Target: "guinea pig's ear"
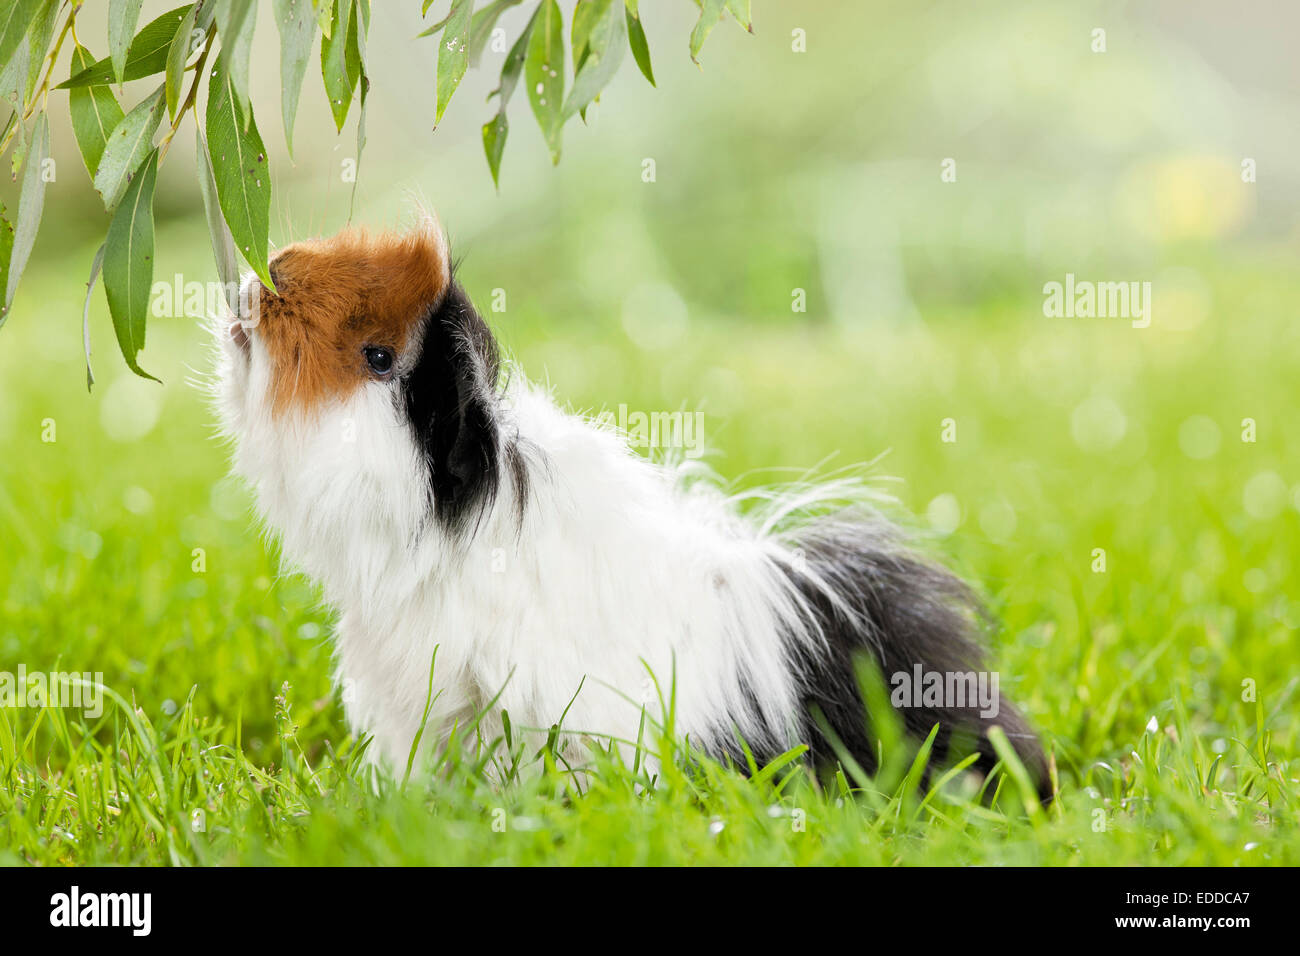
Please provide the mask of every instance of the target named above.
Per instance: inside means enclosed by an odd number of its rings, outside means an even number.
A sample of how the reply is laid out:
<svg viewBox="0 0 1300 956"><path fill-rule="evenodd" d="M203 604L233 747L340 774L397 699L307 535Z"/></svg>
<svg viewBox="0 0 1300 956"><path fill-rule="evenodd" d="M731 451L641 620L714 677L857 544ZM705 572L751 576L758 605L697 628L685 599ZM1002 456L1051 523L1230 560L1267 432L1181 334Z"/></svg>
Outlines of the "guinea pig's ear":
<svg viewBox="0 0 1300 956"><path fill-rule="evenodd" d="M433 510L438 521L455 530L492 501L499 484L499 456L496 387L499 370L499 355L495 340L461 287L452 280L438 303L429 310L423 326L418 360L403 382L405 411L428 471Z"/></svg>

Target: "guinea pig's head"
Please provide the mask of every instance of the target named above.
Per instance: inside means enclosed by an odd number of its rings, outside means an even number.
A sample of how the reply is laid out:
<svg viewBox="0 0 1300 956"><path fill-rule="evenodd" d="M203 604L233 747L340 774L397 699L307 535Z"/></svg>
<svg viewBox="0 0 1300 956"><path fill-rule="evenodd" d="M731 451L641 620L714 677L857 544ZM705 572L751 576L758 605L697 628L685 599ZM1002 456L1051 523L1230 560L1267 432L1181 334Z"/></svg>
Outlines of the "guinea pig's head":
<svg viewBox="0 0 1300 956"><path fill-rule="evenodd" d="M407 234L373 234L350 229L332 237L296 243L281 250L269 264L274 292L250 275L240 290L247 314L219 325L218 406L224 429L235 443L234 469L252 483L266 518L283 536L289 556L310 566L312 551L346 551L358 536L378 535L408 541L432 522L453 529L495 492L499 454L497 412L498 351L489 330L453 277L445 238L434 220Z"/></svg>

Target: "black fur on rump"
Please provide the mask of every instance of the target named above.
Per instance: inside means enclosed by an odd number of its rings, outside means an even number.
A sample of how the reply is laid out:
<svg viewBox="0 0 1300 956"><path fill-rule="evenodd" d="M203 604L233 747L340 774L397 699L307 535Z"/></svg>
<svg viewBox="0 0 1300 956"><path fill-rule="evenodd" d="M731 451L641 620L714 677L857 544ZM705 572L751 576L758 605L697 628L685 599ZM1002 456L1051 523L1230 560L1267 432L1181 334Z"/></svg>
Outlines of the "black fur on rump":
<svg viewBox="0 0 1300 956"><path fill-rule="evenodd" d="M512 473L518 508L522 510L526 490L522 460L516 441L501 442L497 408L497 389L501 366L497 342L460 285L453 280L439 301L429 309L424 321L418 361L402 382L405 411L428 469L432 510L436 519L448 530L461 531L493 501L500 487L502 462Z"/></svg>
<svg viewBox="0 0 1300 956"><path fill-rule="evenodd" d="M915 555L902 546L899 531L883 520L840 515L817 519L800 534L797 544L806 559L806 575L789 569L786 573L814 610L827 647L815 654L794 640L790 643L803 688L802 741L809 744L815 767L834 767L837 755L814 715L817 710L850 755L869 773L876 772L877 751L855 669L855 657L869 653L889 693L893 674L912 676L918 663L925 673L980 673L985 667L979 636L988 616L968 586L950 572ZM1045 756L1034 732L999 691L997 716L981 717L979 705L895 707L907 734L920 742L939 724L929 766L955 762L975 750L980 755L975 766L987 774L999 760L987 735L990 726L1000 726L1037 785L1039 797L1046 803L1052 796ZM839 606L808 577L819 579L844 602Z"/></svg>

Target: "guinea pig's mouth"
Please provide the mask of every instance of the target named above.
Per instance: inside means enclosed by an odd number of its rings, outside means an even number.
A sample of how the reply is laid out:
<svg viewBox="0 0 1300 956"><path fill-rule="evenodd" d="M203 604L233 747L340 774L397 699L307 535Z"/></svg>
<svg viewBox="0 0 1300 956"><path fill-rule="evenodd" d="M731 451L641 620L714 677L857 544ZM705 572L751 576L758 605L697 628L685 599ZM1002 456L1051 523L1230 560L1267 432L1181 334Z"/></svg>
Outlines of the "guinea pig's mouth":
<svg viewBox="0 0 1300 956"><path fill-rule="evenodd" d="M230 335L236 346L246 357L250 354L251 348L251 344L250 339L241 320L236 319L232 324L230 328Z"/></svg>
<svg viewBox="0 0 1300 956"><path fill-rule="evenodd" d="M250 330L256 328L260 321L260 301L264 287L254 274L247 275L241 285L238 302L239 313L231 318L228 332L237 349L247 359L251 354L251 343Z"/></svg>

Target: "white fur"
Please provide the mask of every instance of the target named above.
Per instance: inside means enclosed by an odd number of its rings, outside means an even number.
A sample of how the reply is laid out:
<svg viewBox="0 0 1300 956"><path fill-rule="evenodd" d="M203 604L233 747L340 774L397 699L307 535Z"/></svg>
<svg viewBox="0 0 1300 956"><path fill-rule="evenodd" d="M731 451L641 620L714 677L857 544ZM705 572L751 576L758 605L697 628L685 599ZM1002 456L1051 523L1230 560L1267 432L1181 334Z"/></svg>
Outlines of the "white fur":
<svg viewBox="0 0 1300 956"><path fill-rule="evenodd" d="M783 633L814 646L823 639L787 577L801 562L779 535L777 517L801 504L797 498L777 500L766 519L745 518L713 482L688 480L684 471L637 456L611 428L566 412L514 370L501 404L502 441L521 438L529 488L521 523L507 467L499 493L470 534L450 537L430 518L427 479L414 440L391 395L396 383L374 381L313 419L272 419L268 405L269 361L254 329L247 361L221 325L218 404L224 431L235 440L234 469L251 483L265 521L281 536L286 557L319 583L339 616L336 639L337 677L353 730L374 736L380 758L401 769L425 711L431 659L437 646L434 705L423 740L436 745L496 697L517 727L548 728L569 708L563 728L635 742L644 706L648 721L661 725L668 719L659 697L675 699L675 730L704 748L733 748L737 731L751 744L782 747L793 744L798 682ZM483 734L490 740L501 724L489 714ZM582 757L575 737L568 737L570 753Z"/></svg>

